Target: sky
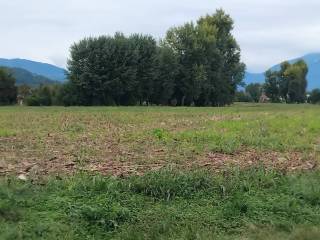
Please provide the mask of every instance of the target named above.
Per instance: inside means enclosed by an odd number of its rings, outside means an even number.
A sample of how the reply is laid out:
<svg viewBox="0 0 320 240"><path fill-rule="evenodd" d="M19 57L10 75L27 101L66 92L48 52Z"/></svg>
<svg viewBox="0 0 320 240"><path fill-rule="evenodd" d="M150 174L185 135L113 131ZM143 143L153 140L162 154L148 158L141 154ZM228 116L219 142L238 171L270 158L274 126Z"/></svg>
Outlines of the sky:
<svg viewBox="0 0 320 240"><path fill-rule="evenodd" d="M284 60L295 58L313 52L320 52L320 0L270 0L266 1L250 0L101 0L0 0L0 27L1 31L0 44L0 58L21 58L50 63L65 68L70 46L84 37L103 35L111 35L118 31L124 32L125 34L138 33L152 34L157 40L163 38L170 27L177 26L190 21L196 21L200 16L213 13L219 8L224 9L235 20L235 27L233 33L241 48L242 54L242 60L246 63L248 71L255 72L261 72Z"/></svg>

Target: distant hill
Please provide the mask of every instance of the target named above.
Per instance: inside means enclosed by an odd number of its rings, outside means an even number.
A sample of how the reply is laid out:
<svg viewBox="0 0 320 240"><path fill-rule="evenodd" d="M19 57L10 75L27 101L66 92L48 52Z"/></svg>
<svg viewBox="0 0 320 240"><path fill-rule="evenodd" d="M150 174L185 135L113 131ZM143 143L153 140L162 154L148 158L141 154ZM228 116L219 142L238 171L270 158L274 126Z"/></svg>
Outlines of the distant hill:
<svg viewBox="0 0 320 240"><path fill-rule="evenodd" d="M312 53L296 59L289 60L290 63L294 63L301 59L302 59L307 63L309 70L309 72L307 76L308 84L308 90L312 90L316 88L320 88L320 53ZM247 72L245 76L244 82L247 84L254 83L264 83L265 80L264 73L251 73ZM270 68L270 69L275 71L280 69L280 64L278 64L274 66Z"/></svg>
<svg viewBox="0 0 320 240"><path fill-rule="evenodd" d="M61 81L59 82L65 81L66 77L66 73L65 69L61 68L58 67L50 64L37 62L23 59L4 59L0 58L0 66L2 66L12 68L17 68L26 70L33 74L43 76L51 80L56 81Z"/></svg>
<svg viewBox="0 0 320 240"><path fill-rule="evenodd" d="M54 84L59 83L58 81L54 81L45 77L40 75L36 75L26 70L19 68L11 68L5 67L12 75L16 80L16 84L17 86L25 84L30 86L32 87L36 87L40 85L41 84Z"/></svg>

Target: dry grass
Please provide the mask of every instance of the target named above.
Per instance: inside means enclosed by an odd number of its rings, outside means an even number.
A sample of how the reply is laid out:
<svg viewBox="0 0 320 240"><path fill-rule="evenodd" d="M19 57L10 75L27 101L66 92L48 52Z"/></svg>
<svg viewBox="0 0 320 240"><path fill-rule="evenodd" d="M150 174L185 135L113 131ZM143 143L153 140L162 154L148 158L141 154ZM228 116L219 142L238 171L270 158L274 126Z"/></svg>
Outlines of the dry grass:
<svg viewBox="0 0 320 240"><path fill-rule="evenodd" d="M236 105L228 108L82 108L22 108L16 107L0 108L0 174L30 174L37 175L73 173L82 170L117 175L142 174L147 171L161 168L168 165L174 165L182 168L203 167L220 171L227 166L245 168L255 165L262 165L268 167L274 167L287 171L313 169L317 167L318 160L320 125L320 110L317 106L297 105L288 106L282 105Z"/></svg>

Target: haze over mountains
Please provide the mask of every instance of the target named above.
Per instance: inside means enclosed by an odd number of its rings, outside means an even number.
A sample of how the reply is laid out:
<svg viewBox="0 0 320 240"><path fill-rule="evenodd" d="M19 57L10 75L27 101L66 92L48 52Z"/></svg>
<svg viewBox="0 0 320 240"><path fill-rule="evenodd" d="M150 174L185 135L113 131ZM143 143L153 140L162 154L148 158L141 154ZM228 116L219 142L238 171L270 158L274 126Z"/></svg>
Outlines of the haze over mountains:
<svg viewBox="0 0 320 240"><path fill-rule="evenodd" d="M22 59L4 59L0 58L0 66L11 68L13 73L17 80L17 84L22 84L24 83L32 85L38 85L41 83L48 83L61 82L65 81L66 77L66 70L50 64L38 62ZM302 58L307 64L309 68L309 72L307 77L308 83L308 91L316 88L320 88L320 53L312 53L302 57L290 60L288 62L293 63ZM246 72L244 81L246 84L255 83L264 83L265 80L264 73L254 73ZM278 70L280 67L280 63L270 68L272 70Z"/></svg>
<svg viewBox="0 0 320 240"><path fill-rule="evenodd" d="M38 62L33 61L24 59L6 59L0 58L0 66L11 68L17 68L26 70L35 75L38 75L43 76L51 80L63 82L66 78L66 70L50 64Z"/></svg>
<svg viewBox="0 0 320 240"><path fill-rule="evenodd" d="M294 63L301 59L302 59L307 63L309 70L307 77L308 83L308 90L312 90L316 88L320 88L320 53L312 53L295 59L289 60L290 63ZM264 83L265 80L264 73L253 73L247 72L244 81L246 84L255 83ZM272 70L279 70L280 68L280 64L278 64L270 68Z"/></svg>

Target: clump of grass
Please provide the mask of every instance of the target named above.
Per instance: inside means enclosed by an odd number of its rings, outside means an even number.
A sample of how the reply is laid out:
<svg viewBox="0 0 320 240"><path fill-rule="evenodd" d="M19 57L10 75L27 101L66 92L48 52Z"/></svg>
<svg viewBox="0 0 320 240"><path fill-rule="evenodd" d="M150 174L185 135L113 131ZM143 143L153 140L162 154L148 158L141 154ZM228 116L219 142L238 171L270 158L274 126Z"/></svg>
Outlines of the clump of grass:
<svg viewBox="0 0 320 240"><path fill-rule="evenodd" d="M27 182L20 182L14 179L1 179L0 184L0 239L155 239L271 239L304 239L316 239L320 237L320 184L320 172L297 173L285 174L280 172L257 168L246 170L233 170L218 174L199 170L189 171L182 171L171 169L166 169L141 176L133 176L121 179L112 177L92 176L82 174L61 179L50 179L44 184L38 184ZM272 231L272 235L264 234Z"/></svg>
<svg viewBox="0 0 320 240"><path fill-rule="evenodd" d="M16 136L16 133L13 131L5 129L1 129L0 127L0 137L9 137Z"/></svg>
<svg viewBox="0 0 320 240"><path fill-rule="evenodd" d="M160 128L156 128L158 129L154 129L152 132L153 135L156 139L161 140L166 140L169 136L168 131L164 129Z"/></svg>
<svg viewBox="0 0 320 240"><path fill-rule="evenodd" d="M208 174L208 172L191 172L187 173L181 172L175 172L168 170L164 170L164 171L149 173L142 177L132 177L130 180L130 190L138 194L142 194L156 199L160 199L168 201L172 200L176 198L190 198L194 195L199 193L203 193L209 191L216 191L216 184Z"/></svg>
<svg viewBox="0 0 320 240"><path fill-rule="evenodd" d="M85 130L85 126L81 124L77 123L69 123L64 126L63 127L63 131L66 132L70 133L71 134L76 134L81 133Z"/></svg>

